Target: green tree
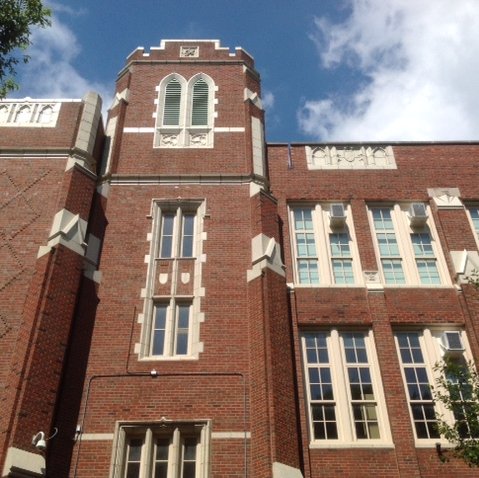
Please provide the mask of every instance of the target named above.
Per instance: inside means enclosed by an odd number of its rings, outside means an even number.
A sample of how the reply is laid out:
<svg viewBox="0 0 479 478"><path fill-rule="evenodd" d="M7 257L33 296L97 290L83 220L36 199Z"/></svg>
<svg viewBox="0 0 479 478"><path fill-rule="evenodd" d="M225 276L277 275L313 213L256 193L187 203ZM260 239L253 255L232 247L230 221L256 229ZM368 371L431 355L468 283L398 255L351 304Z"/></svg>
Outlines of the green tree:
<svg viewBox="0 0 479 478"><path fill-rule="evenodd" d="M454 445L454 454L462 459L470 466L479 466L479 375L475 368L473 363L467 363L462 359L447 358L445 361L436 365L436 371L438 375L433 392L434 401L440 404L454 416L454 422L449 421L442 415L438 415L438 430L448 441ZM440 456L445 460L445 455Z"/></svg>
<svg viewBox="0 0 479 478"><path fill-rule="evenodd" d="M31 43L31 28L35 26L44 27L49 26L51 13L50 9L44 7L41 0L0 0L0 99L5 97L9 92L18 89L18 85L15 80L16 66L20 63L27 63L30 57L24 52Z"/></svg>

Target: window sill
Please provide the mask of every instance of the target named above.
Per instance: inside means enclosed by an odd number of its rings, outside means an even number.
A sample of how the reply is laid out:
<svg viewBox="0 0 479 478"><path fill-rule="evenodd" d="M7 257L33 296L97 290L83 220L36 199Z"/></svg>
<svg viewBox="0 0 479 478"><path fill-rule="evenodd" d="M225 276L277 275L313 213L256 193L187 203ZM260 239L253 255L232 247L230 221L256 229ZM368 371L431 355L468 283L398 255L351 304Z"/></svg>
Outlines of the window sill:
<svg viewBox="0 0 479 478"><path fill-rule="evenodd" d="M371 448L378 449L394 449L395 447L394 443L390 442L373 442L369 441L361 442L350 442L330 443L332 442L324 443L319 443L315 441L309 444L309 449L348 449L352 448L371 449Z"/></svg>
<svg viewBox="0 0 479 478"><path fill-rule="evenodd" d="M139 358L140 363L141 362L161 362L182 361L194 361L199 359L199 355L186 355L184 356L147 356Z"/></svg>
<svg viewBox="0 0 479 478"><path fill-rule="evenodd" d="M365 286L367 285L357 283L355 284L308 284L294 283L294 288L323 288L340 289L363 288L367 287Z"/></svg>
<svg viewBox="0 0 479 478"><path fill-rule="evenodd" d="M454 445L447 441L443 439L437 438L439 439L422 439L424 440L416 439L415 442L415 448L421 449L425 449L436 448L437 444L440 444L441 447L446 449L450 449L454 448Z"/></svg>

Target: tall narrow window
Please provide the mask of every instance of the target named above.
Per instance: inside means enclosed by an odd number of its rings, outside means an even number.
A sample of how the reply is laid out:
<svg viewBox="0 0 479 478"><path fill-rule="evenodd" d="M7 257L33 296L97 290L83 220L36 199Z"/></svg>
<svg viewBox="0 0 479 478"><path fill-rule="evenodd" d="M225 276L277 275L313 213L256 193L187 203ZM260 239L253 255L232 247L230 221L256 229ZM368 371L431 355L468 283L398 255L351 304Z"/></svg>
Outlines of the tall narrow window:
<svg viewBox="0 0 479 478"><path fill-rule="evenodd" d="M208 126L208 109L209 103L208 99L209 95L209 89L208 85L202 77L193 85L192 107L191 126Z"/></svg>
<svg viewBox="0 0 479 478"><path fill-rule="evenodd" d="M182 87L178 79L174 78L167 84L165 91L164 109L163 118L163 125L168 126L176 126L180 125L180 114L182 95Z"/></svg>
<svg viewBox="0 0 479 478"><path fill-rule="evenodd" d="M339 203L331 204L327 203L310 206L291 206L292 243L294 254L295 266L294 270L297 283L305 285L352 285L357 284L360 277L359 262L355 243L350 207Z"/></svg>
<svg viewBox="0 0 479 478"><path fill-rule="evenodd" d="M343 341L347 372L350 391L352 414L354 422L357 439L379 439L380 435L378 422L377 403L377 399L374 393L371 372L364 334L360 333L344 333L342 337Z"/></svg>
<svg viewBox="0 0 479 478"><path fill-rule="evenodd" d="M160 242L159 255L160 258L178 258L182 257L187 258L193 257L194 251L195 213L184 211L178 207L175 211L167 211L163 212L161 220Z"/></svg>
<svg viewBox="0 0 479 478"><path fill-rule="evenodd" d="M419 274L420 282L423 284L440 284L440 279L436 261L435 254L433 250L431 236L429 232L425 232L421 233L411 233L411 239L413 247L417 269Z"/></svg>
<svg viewBox="0 0 479 478"><path fill-rule="evenodd" d="M163 303L156 304L154 310L154 316L151 345L151 356L184 356L188 355L189 350L191 324L191 304L185 303L177 303L172 299L169 304Z"/></svg>
<svg viewBox="0 0 479 478"><path fill-rule="evenodd" d="M331 255L332 269L334 277L334 282L337 284L354 284L354 277L352 263L352 257L350 245L350 239L348 233L342 232L340 233L330 233L330 239Z"/></svg>
<svg viewBox="0 0 479 478"><path fill-rule="evenodd" d="M375 440L376 441L389 439L385 412L380 405L384 401L377 371L373 370L375 361L371 332L340 332L333 330L329 332L304 333L303 346L305 360L307 388L312 439L319 443L331 441L333 442L350 443Z"/></svg>
<svg viewBox="0 0 479 478"><path fill-rule="evenodd" d="M468 209L476 235L476 238L479 239L479 207L477 206L472 206L468 208Z"/></svg>
<svg viewBox="0 0 479 478"><path fill-rule="evenodd" d="M430 386L433 382L428 375L428 371L420 344L418 332L401 332L397 334L397 342L403 368L405 383L408 396L411 413L417 438L438 438L439 434L436 428L436 419L433 399Z"/></svg>
<svg viewBox="0 0 479 478"><path fill-rule="evenodd" d="M180 202L172 201L155 201L153 207L153 220L152 231L149 235L150 245L149 263L146 284L144 309L140 320L143 324L141 341L139 347L140 358L158 360L186 360L197 359L203 349L199 339L199 323L202 318L201 305L202 270L203 264L202 246L205 236L202 232L205 203L197 200Z"/></svg>
<svg viewBox="0 0 479 478"><path fill-rule="evenodd" d="M140 476L141 456L142 449L143 445L143 439L139 438L130 438L127 445L125 465L125 478L134 478Z"/></svg>
<svg viewBox="0 0 479 478"><path fill-rule="evenodd" d="M299 282L303 284L319 284L318 263L312 217L312 208L295 208L293 212L296 244L297 268L298 272Z"/></svg>
<svg viewBox="0 0 479 478"><path fill-rule="evenodd" d="M386 284L405 284L405 279L401 257L391 215L391 208L373 208L372 213L383 273Z"/></svg>
<svg viewBox="0 0 479 478"><path fill-rule="evenodd" d="M463 331L445 331L438 329L425 329L414 331L399 331L395 334L397 347L402 369L405 388L416 439L421 440L437 440L440 436L436 426L436 413L451 421L455 419L461 420L460 413L455 417L438 403L434 402L431 388L435 383L436 374L440 372L435 369L437 364L446 358L451 358L464 364L467 360L465 344L467 340ZM453 337L458 343L451 344L447 337L448 335ZM452 350L453 355L449 356Z"/></svg>

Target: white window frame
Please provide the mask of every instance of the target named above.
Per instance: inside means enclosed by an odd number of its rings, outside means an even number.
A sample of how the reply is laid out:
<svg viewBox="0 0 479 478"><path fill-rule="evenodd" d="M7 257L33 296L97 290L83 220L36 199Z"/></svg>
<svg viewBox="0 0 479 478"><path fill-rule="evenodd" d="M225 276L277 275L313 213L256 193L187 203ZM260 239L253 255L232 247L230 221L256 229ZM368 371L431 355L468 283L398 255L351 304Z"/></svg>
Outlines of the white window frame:
<svg viewBox="0 0 479 478"><path fill-rule="evenodd" d="M154 147L161 148L212 148L214 145L214 130L215 108L216 101L215 96L217 89L214 82L210 76L204 73L199 73L187 80L181 75L177 73L173 73L162 79L157 87L158 95L157 103L155 135L154 142ZM179 123L178 125L163 125L164 117L166 87L174 78L181 84L181 93ZM204 81L208 87L207 124L203 125L192 125L193 91L195 83L200 79Z"/></svg>
<svg viewBox="0 0 479 478"><path fill-rule="evenodd" d="M117 423L114 442L110 474L110 478L126 478L130 446L132 440L141 440L140 457L135 462L139 464L139 478L153 478L155 470L155 455L157 443L155 439L164 439L168 441L167 459L162 461L167 463L168 478L181 478L184 463L193 461L194 459L185 457L185 444L187 440L196 440L194 453L195 473L195 478L208 478L210 465L209 455L211 428L209 421L180 422L161 421L147 424L141 423Z"/></svg>
<svg viewBox="0 0 479 478"><path fill-rule="evenodd" d="M191 346L192 316L192 301L171 298L168 302L164 301L155 302L153 308L152 326L150 342L150 357L186 357L190 355ZM160 308L165 309L165 320L164 329L157 329L156 318L157 310ZM163 330L163 346L162 353L155 353L154 349L156 341L157 330ZM187 309L187 313L188 325L185 332L185 327L180 325L180 320L182 315L181 311ZM186 335L186 350L178 352L179 340L180 336Z"/></svg>
<svg viewBox="0 0 479 478"><path fill-rule="evenodd" d="M306 396L308 405L307 411L309 426L311 448L372 447L392 447L392 442L385 401L372 330L344 330L332 329L326 330L304 331L301 336L303 357ZM374 398L363 401L353 400L352 396L348 369L356 366L347 361L345 352L344 341L345 334L357 334L363 336L368 362L358 362L357 367L368 368L372 386ZM379 438L357 438L355 428L353 405L375 405L379 434ZM313 406L323 404L334 406L337 434L337 438L315 439L313 411ZM316 400L312 399L309 373L309 369L328 368L330 372L333 392L333 398L329 400ZM326 341L329 361L325 362L308 362L306 346L307 337L322 335L326 335Z"/></svg>
<svg viewBox="0 0 479 478"><path fill-rule="evenodd" d="M472 362L472 356L467 338L466 332L456 326L446 327L436 327L397 329L395 335L396 350L398 355L408 406L412 428L415 439L416 446L430 447L435 446L439 442L446 445L449 442L442 437L436 437L420 438L417 433L411 403L428 406L433 406L436 413L441 416L450 423L454 423L454 417L451 411L447 409L439 402L434 402L432 398L428 399L412 398L408 390L405 368L414 368L415 364L419 368L424 368L427 374L428 382L430 386L435 386L439 373L434 367L445 359L445 353L444 348L441 344L442 334L446 331L459 331L461 335L461 339L465 349L462 355L463 359L467 362ZM403 362L400 349L398 335L402 334L417 334L422 355L423 362L417 360L414 362Z"/></svg>
<svg viewBox="0 0 479 478"><path fill-rule="evenodd" d="M479 250L479 204L469 204L471 205L467 205L466 209L468 218L472 229L474 233L475 240L476 240L477 247Z"/></svg>
<svg viewBox="0 0 479 478"><path fill-rule="evenodd" d="M452 283L448 272L445 259L440 245L429 205L425 205L428 217L423 226L415 227L410 224L409 212L411 203L398 204L384 203L373 203L368 205L368 213L381 280L384 287L409 287L413 285L417 287L451 287ZM422 283L417 265L419 260L434 261L439 279L439 283ZM391 260L401 262L404 279L403 283L387 282L382 261ZM377 234L384 232L390 234L394 234L398 251L398 255L381 255ZM375 229L372 209L390 209L393 229ZM428 234L430 237L431 255L416 255L412 240L412 234Z"/></svg>
<svg viewBox="0 0 479 478"><path fill-rule="evenodd" d="M154 200L152 206L152 214L153 218L152 231L147 237L151 241L150 253L147 257L148 267L144 306L143 312L138 319L142 324L141 340L136 350L141 360L187 360L198 359L203 345L199 340L199 334L200 324L204 319L201 309L201 299L204 294L201 284L202 268L205 258L202 253L203 241L207 236L203 231L203 221L206 205L202 200L177 201L165 200ZM176 354L178 315L178 307L185 305L189 306L189 315L187 347L187 353ZM164 350L163 354L153 353L156 328L156 306L166 305L166 316ZM192 282L192 295L183 295L177 291L176 287L180 278L182 261L191 261L195 264L187 280ZM174 217L174 223L171 246L172 254L168 257L161 257L161 250L163 239L164 216ZM184 237L183 232L183 220L185 216L194 216L194 221L192 238L191 255L183 256L182 251ZM161 281L161 264L169 263L167 282L171 284L169 291L163 295L155 295L155 281Z"/></svg>
<svg viewBox="0 0 479 478"><path fill-rule="evenodd" d="M363 279L350 205L339 201L328 203L307 204L295 203L289 205L289 214L292 256L295 285L301 287L357 287L363 285ZM314 234L315 254L309 257L303 257L317 267L319 278L318 282L301 282L299 261L302 257L298 254L297 231L295 225L295 211L302 209L311 210L313 226L310 232ZM347 283L336 281L334 271L333 260L346 260L351 262L352 266L353 282ZM331 238L333 234L348 234L349 254L342 257L333 255L331 244ZM347 217L343 225L331 226L330 213L331 204L337 204L342 203Z"/></svg>
<svg viewBox="0 0 479 478"><path fill-rule="evenodd" d="M195 235L196 211L184 207L178 206L177 207L163 208L160 221L158 258L164 259L187 258L195 258ZM192 236L191 252L186 254L184 252L185 236ZM193 218L193 230L192 234L186 234L185 228L188 218ZM163 250L166 249L164 240L166 235L171 237L170 253L167 253ZM171 229L171 234L167 234L165 230L167 222L165 220L173 217L173 223Z"/></svg>

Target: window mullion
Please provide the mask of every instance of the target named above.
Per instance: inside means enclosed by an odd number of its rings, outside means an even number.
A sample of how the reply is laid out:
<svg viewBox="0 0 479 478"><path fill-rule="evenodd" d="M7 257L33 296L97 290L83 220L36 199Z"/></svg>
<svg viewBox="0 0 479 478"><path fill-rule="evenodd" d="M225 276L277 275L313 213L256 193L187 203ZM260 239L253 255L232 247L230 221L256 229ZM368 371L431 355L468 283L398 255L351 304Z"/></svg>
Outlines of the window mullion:
<svg viewBox="0 0 479 478"><path fill-rule="evenodd" d="M175 300L175 304L172 308L172 316L173 314L172 322L171 345L171 355L176 355L177 347L179 319L179 307L178 302L177 304Z"/></svg>
<svg viewBox="0 0 479 478"><path fill-rule="evenodd" d="M400 205L394 205L394 221L396 228L396 232L398 239L398 246L404 267L404 271L406 283L420 284L420 281L416 263L414 251L412 246L411 237L412 230L406 212L401 209Z"/></svg>
<svg viewBox="0 0 479 478"><path fill-rule="evenodd" d="M142 463L140 477L143 478L149 478L152 474L153 449L153 436L151 428L146 429L144 448L142 455Z"/></svg>
<svg viewBox="0 0 479 478"><path fill-rule="evenodd" d="M169 464L169 472L168 476L174 478L180 478L180 474L181 468L180 469L181 461L181 441L180 430L177 428L174 429L171 450L171 456Z"/></svg>
<svg viewBox="0 0 479 478"><path fill-rule="evenodd" d="M340 339L338 330L332 328L328 341L328 348L330 355L330 364L333 386L333 391L335 399L336 418L338 433L338 439L342 442L352 442L353 435L352 432L352 422L349 417L349 411L350 397L346 385L346 381L344 361L342 356ZM345 396L348 396L348 401L338 399Z"/></svg>
<svg viewBox="0 0 479 478"><path fill-rule="evenodd" d="M174 326L176 310L176 306L174 298L171 298L167 310L167 315L165 336L164 355L167 356L172 356L174 351Z"/></svg>
<svg viewBox="0 0 479 478"><path fill-rule="evenodd" d="M320 273L320 283L324 285L329 285L333 283L332 277L333 277L329 239L330 227L327 212L320 204L315 206L314 213L314 221L315 235L317 244L318 266Z"/></svg>
<svg viewBox="0 0 479 478"><path fill-rule="evenodd" d="M174 235L173 239L174 249L173 258L177 258L181 257L182 230L182 219L183 217L181 207L176 210L174 225Z"/></svg>

